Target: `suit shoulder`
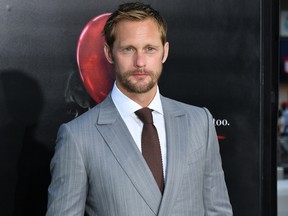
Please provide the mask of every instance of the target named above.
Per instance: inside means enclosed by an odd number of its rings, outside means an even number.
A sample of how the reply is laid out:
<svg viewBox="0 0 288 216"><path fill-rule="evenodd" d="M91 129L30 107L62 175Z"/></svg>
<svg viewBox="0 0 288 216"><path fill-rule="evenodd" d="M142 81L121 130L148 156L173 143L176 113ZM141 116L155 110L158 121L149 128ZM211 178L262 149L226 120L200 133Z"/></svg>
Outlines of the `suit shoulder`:
<svg viewBox="0 0 288 216"><path fill-rule="evenodd" d="M99 111L99 105L96 105L96 106L90 109L79 116L66 123L65 124L69 126L71 129L75 128L76 129L80 127L85 127L86 124L87 126L95 123L96 122Z"/></svg>
<svg viewBox="0 0 288 216"><path fill-rule="evenodd" d="M202 116L206 116L206 117L211 115L208 109L204 107L201 107L189 104L175 100L170 98L164 97L162 97L163 99L164 104L168 104L177 107L177 109L189 114L194 114Z"/></svg>
<svg viewBox="0 0 288 216"><path fill-rule="evenodd" d="M72 129L78 131L76 130L83 129L94 128L95 124L102 123L108 123L105 121L114 121L118 117L116 108L112 101L111 97L107 96L103 101L84 113L66 124L67 125ZM105 119L107 118L108 120Z"/></svg>
<svg viewBox="0 0 288 216"><path fill-rule="evenodd" d="M212 124L213 122L213 118L210 112L207 108L203 107L201 107L185 103L172 99L164 97L163 96L162 101L164 107L169 107L170 112L172 109L174 113L175 109L180 115L183 114L184 114L189 118L191 122L197 122L198 126L202 125L205 127Z"/></svg>

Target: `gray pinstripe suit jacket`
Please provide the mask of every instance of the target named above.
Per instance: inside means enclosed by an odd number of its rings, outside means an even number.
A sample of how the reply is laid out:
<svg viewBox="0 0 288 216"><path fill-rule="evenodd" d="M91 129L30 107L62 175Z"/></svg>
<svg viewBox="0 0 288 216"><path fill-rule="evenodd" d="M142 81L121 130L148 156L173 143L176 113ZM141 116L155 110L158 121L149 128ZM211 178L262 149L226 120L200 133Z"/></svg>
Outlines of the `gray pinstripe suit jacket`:
<svg viewBox="0 0 288 216"><path fill-rule="evenodd" d="M51 163L52 180L48 190L49 194L48 209L46 216L76 216L84 215L85 210L88 216L227 216L233 215L227 191L222 168L218 142L210 113L205 109L184 104L161 96L166 127L167 141L167 164L168 162L164 195L162 196L150 171L127 128L111 99L110 94L103 102L74 120L60 127L56 144L56 151Z"/></svg>

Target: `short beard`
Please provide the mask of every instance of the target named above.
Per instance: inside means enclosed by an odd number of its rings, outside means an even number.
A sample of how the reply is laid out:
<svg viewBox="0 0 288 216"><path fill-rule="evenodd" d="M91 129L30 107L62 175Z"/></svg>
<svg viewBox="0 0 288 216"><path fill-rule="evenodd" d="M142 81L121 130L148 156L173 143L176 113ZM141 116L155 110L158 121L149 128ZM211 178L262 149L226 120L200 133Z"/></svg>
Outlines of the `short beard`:
<svg viewBox="0 0 288 216"><path fill-rule="evenodd" d="M155 75L153 72L149 71L145 71L145 73L150 75L152 79L147 85L139 86L130 82L129 77L136 71L129 71L124 74L120 75L116 73L117 81L122 85L124 89L131 93L135 93L139 94L146 93L152 89L157 83L160 77L161 73Z"/></svg>

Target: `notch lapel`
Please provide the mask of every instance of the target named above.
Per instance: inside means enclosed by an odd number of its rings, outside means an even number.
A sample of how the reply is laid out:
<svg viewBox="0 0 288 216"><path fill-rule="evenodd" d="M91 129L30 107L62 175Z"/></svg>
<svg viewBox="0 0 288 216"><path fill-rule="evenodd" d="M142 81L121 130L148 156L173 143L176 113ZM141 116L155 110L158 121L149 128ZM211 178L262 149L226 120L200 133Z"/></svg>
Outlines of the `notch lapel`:
<svg viewBox="0 0 288 216"><path fill-rule="evenodd" d="M141 153L137 147L126 125L122 119L112 100L110 94L102 103L100 108L99 117L97 122L95 126L102 135L104 139L122 168L129 178L131 182L153 212L157 215L159 208L161 202L162 196L152 174Z"/></svg>

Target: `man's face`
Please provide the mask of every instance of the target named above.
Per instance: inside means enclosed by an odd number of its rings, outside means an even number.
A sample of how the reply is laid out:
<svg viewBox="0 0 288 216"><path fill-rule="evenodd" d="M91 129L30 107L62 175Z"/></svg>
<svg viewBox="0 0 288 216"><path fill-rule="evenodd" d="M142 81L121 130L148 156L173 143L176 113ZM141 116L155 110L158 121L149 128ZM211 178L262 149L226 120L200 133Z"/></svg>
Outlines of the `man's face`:
<svg viewBox="0 0 288 216"><path fill-rule="evenodd" d="M151 19L147 19L142 21L120 21L115 28L115 40L111 51L107 45L105 48L105 53L109 62L114 64L118 89L119 88L122 92L133 93L145 93L152 89L157 89L157 83L162 71L162 65L165 61L168 55L168 51L169 47L168 42L163 46L159 29L156 23Z"/></svg>

